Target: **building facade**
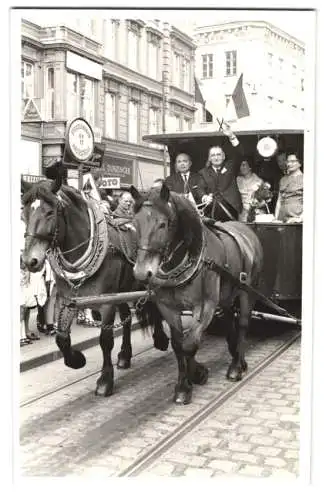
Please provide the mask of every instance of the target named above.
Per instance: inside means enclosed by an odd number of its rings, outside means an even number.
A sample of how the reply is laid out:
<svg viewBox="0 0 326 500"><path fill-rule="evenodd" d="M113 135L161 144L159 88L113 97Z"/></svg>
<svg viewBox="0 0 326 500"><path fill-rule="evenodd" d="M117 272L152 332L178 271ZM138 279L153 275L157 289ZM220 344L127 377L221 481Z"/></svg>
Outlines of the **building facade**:
<svg viewBox="0 0 326 500"><path fill-rule="evenodd" d="M195 28L194 37L197 44L196 59L196 74L199 79L201 91L205 99L207 108L220 118L224 118L232 122L235 129L249 130L273 127L279 128L292 127L296 129L303 127L304 111L304 94L305 64L304 60L305 52L304 44L297 39L267 22L261 21L245 22L243 21ZM250 116L237 119L232 98L232 94L241 74L243 74L243 88L248 104Z"/></svg>
<svg viewBox="0 0 326 500"><path fill-rule="evenodd" d="M135 19L98 18L94 19L75 19L70 23L64 22L52 26L45 23L41 25L24 19L21 24L21 92L22 96L21 119L21 168L23 174L41 175L45 167L55 158L62 156L67 123L77 117L84 117L93 128L96 144L104 148L103 175L120 178L122 184L133 184L141 188L148 188L153 180L167 174L168 161L162 146L150 144L142 139L146 134L190 129L194 120L195 106L194 98L195 44L191 38L168 23Z"/></svg>

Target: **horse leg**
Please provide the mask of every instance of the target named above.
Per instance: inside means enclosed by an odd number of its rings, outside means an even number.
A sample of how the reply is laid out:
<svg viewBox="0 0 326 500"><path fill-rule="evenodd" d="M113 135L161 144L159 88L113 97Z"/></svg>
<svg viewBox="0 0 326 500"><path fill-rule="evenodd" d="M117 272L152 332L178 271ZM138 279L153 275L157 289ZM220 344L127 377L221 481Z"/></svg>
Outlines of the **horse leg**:
<svg viewBox="0 0 326 500"><path fill-rule="evenodd" d="M182 344L182 348L187 357L188 369L188 375L191 381L196 384L202 385L206 383L208 378L208 369L202 364L195 360L195 355L198 349L201 339L203 331L205 330L210 323L213 317L215 309L215 303L209 300L205 300L204 304L195 307L193 313L193 320L189 329L185 332Z"/></svg>
<svg viewBox="0 0 326 500"><path fill-rule="evenodd" d="M178 404L188 404L191 402L192 392L192 384L188 377L187 368L187 361L182 348L182 341L183 337L182 330L182 325L180 313L176 310L158 301L157 306L160 312L170 327L171 333L171 344L177 359L178 369L178 381L175 387L173 401Z"/></svg>
<svg viewBox="0 0 326 500"><path fill-rule="evenodd" d="M241 380L243 375L247 370L248 366L245 360L245 340L248 329L252 309L251 302L247 293L245 292L240 292L239 297L240 308L239 319L235 328L234 319L230 323L230 327L227 338L228 345L232 360L227 372L227 378L233 381L237 381ZM229 312L229 316L231 320L231 315Z"/></svg>
<svg viewBox="0 0 326 500"><path fill-rule="evenodd" d="M120 369L125 369L130 368L132 354L131 337L131 314L129 306L127 303L121 303L118 307L121 321L123 324L123 332L121 349L118 355L117 368Z"/></svg>
<svg viewBox="0 0 326 500"><path fill-rule="evenodd" d="M113 330L112 326L114 322L115 314L116 309L114 305L111 305L103 307L101 312L102 318L102 325L100 335L100 345L103 357L103 362L101 374L96 383L96 387L95 394L107 397L113 394L114 376L114 371L112 363L111 353L114 345Z"/></svg>
<svg viewBox="0 0 326 500"><path fill-rule="evenodd" d="M86 357L78 350L72 349L71 344L70 330L71 324L76 313L76 308L65 306L63 300L59 297L56 302L57 318L56 336L55 337L56 343L63 356L65 365L72 368L77 369L82 368L86 363Z"/></svg>
<svg viewBox="0 0 326 500"><path fill-rule="evenodd" d="M154 314L154 331L153 335L154 347L159 350L164 351L168 349L169 342L169 338L166 334L163 328L162 319L162 318L158 311L157 310L157 314ZM152 307L156 307L155 303Z"/></svg>
<svg viewBox="0 0 326 500"><path fill-rule="evenodd" d="M173 401L177 404L183 404L185 405L190 403L192 398L192 382L188 375L188 362L187 358L184 353L182 347L182 336L181 332L177 330L173 327L171 327L171 344L177 359L178 369L178 382L175 387L174 396Z"/></svg>

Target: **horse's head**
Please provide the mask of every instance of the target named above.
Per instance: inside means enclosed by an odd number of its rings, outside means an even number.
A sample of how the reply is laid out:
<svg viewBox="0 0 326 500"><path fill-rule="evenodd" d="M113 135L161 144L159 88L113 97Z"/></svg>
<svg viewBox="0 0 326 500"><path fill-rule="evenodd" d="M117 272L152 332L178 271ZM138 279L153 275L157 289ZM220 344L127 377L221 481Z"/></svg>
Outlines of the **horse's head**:
<svg viewBox="0 0 326 500"><path fill-rule="evenodd" d="M61 183L57 180L50 181L46 180L35 184L30 184L22 181L22 207L23 211L22 216L26 225L24 250L22 257L24 263L31 272L36 272L41 270L44 264L46 252L58 237L58 212L60 208L60 202L56 195Z"/></svg>
<svg viewBox="0 0 326 500"><path fill-rule="evenodd" d="M164 183L161 188L155 188L150 191L146 199L142 199L137 191L134 187L132 191L133 196L136 200L135 209L135 222L137 234L137 259L134 268L135 277L141 281L147 281L156 276L160 265L169 251L170 246L175 236L177 224L176 225L177 216L174 204L170 199L170 191Z"/></svg>

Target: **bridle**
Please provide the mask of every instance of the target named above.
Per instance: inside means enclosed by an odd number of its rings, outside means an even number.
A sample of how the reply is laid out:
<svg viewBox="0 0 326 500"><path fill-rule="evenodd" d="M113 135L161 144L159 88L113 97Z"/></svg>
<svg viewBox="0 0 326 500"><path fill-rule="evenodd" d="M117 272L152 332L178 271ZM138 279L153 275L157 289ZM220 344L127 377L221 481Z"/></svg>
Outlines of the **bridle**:
<svg viewBox="0 0 326 500"><path fill-rule="evenodd" d="M48 251L49 251L59 246L58 235L59 237L59 224L60 216L63 212L63 208L61 203L59 199L57 199L56 204L54 210L54 214L53 216L55 220L54 228L53 232L47 234L43 234L35 232L34 233L26 232L24 234L24 238L28 237L35 238L41 241L45 241L50 242ZM84 241L80 243L72 248L61 252L62 255L68 254L81 247L90 241L93 237L91 236Z"/></svg>
<svg viewBox="0 0 326 500"><path fill-rule="evenodd" d="M54 228L53 232L49 233L50 234L45 234L34 232L33 233L29 232L25 232L24 234L24 238L28 237L35 238L41 241L45 241L50 242L50 248L53 248L58 245L59 225L58 223L59 217L62 212L62 207L60 202L59 199L56 203L54 210L54 216L53 216L55 220Z"/></svg>
<svg viewBox="0 0 326 500"><path fill-rule="evenodd" d="M137 246L138 251L140 250L145 252L146 253L154 253L158 254L161 258L161 262L160 266L162 266L168 262L172 260L173 256L177 250L181 247L184 242L182 239L175 247L171 249L171 246L169 245L162 249L155 250L146 245L147 246ZM142 206L152 207L153 203L151 201L147 200L143 202ZM170 229L172 225L172 224L170 220L168 220L168 228Z"/></svg>

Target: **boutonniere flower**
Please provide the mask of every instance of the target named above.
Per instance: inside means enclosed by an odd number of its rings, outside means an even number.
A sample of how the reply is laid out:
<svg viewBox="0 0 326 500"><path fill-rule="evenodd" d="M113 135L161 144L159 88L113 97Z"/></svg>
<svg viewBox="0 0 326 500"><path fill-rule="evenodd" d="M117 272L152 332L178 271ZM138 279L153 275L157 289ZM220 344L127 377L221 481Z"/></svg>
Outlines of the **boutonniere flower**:
<svg viewBox="0 0 326 500"><path fill-rule="evenodd" d="M227 170L224 166L221 171L221 174L224 174Z"/></svg>

